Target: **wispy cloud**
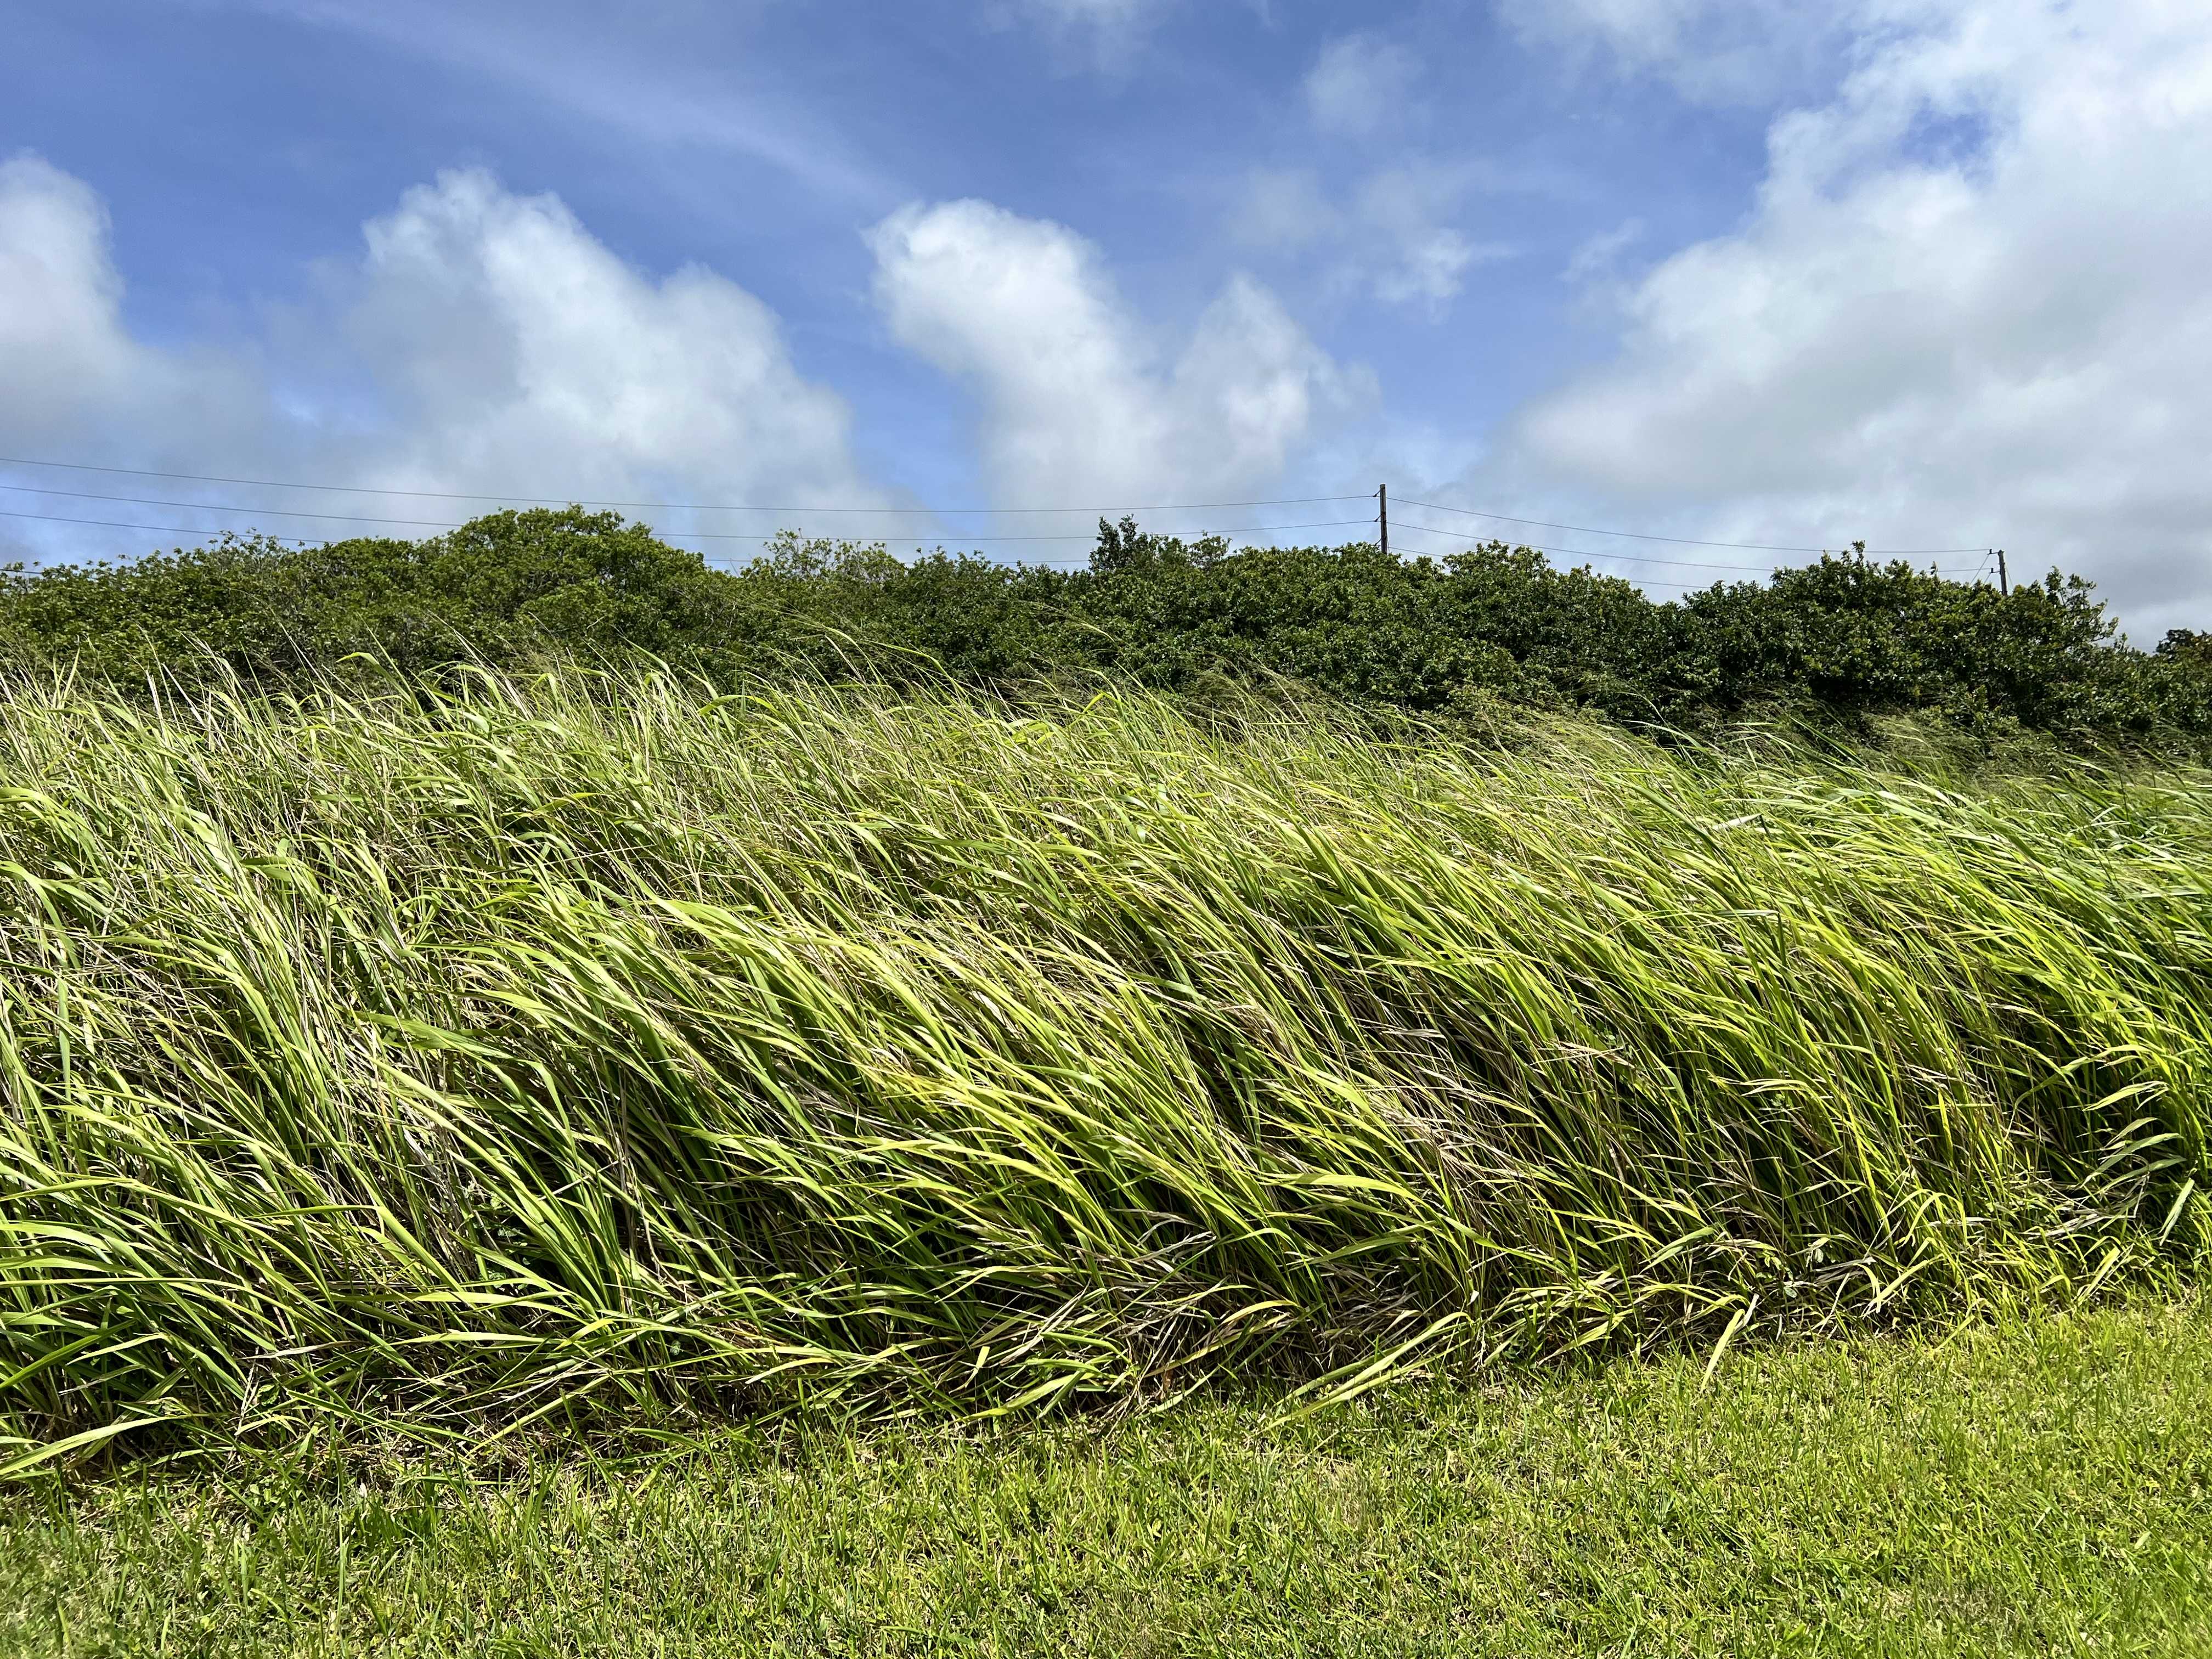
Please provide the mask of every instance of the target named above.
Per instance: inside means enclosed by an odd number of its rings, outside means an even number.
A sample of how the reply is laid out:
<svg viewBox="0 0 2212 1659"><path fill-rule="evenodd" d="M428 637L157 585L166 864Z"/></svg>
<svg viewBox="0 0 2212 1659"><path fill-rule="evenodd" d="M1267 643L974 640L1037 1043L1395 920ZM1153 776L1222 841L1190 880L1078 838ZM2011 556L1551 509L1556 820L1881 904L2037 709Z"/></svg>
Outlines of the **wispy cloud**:
<svg viewBox="0 0 2212 1659"><path fill-rule="evenodd" d="M907 193L891 176L854 150L845 137L732 47L704 62L681 52L653 52L611 12L456 5L406 0L214 0L218 3L362 36L386 50L501 83L592 123L619 140L742 156L776 170L816 197L874 210Z"/></svg>
<svg viewBox="0 0 2212 1659"><path fill-rule="evenodd" d="M1374 34L1360 33L1339 38L1326 44L1304 82L1303 92L1312 123L1324 134L1359 137L1371 137L1384 131L1401 131L1418 112L1413 92L1421 76L1421 60L1407 48Z"/></svg>
<svg viewBox="0 0 2212 1659"><path fill-rule="evenodd" d="M983 16L1002 27L1024 25L1038 29L1060 54L1071 62L1112 70L1127 69L1149 33L1180 0L989 0Z"/></svg>

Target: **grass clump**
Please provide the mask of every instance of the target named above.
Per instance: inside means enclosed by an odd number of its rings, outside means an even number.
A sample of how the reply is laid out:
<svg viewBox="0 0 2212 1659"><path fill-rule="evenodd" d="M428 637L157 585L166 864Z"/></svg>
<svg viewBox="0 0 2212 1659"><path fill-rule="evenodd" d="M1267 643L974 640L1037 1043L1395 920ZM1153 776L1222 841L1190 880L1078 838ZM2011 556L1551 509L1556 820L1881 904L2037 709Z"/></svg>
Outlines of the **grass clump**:
<svg viewBox="0 0 2212 1659"><path fill-rule="evenodd" d="M1509 749L1370 736L1317 710L1249 714L1232 731L1133 691L1023 712L967 696L817 689L717 695L669 678L556 673L279 697L131 702L64 684L13 687L0 722L0 1427L16 1468L111 1446L282 1440L345 1425L436 1441L564 1419L647 1429L834 1398L870 1413L1154 1403L1227 1374L1344 1393L1413 1365L1671 1344L2070 1296L2197 1261L2204 1248L2212 797L2203 776L2033 778L1993 787L1662 751L1618 733L1561 725Z"/></svg>

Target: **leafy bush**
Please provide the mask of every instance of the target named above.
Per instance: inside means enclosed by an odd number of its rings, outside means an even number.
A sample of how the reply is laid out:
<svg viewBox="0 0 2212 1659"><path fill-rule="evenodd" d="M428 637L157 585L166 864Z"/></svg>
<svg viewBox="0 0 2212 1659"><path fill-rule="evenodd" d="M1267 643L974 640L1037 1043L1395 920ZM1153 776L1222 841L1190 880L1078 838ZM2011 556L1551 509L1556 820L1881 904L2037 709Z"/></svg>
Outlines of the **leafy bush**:
<svg viewBox="0 0 2212 1659"><path fill-rule="evenodd" d="M101 675L134 678L161 672L191 674L216 664L254 678L322 673L349 655L364 653L406 671L469 659L508 664L555 646L581 652L630 648L681 654L727 634L732 622L726 581L617 514L537 509L489 515L430 541L359 538L294 550L267 539L233 538L113 567L64 567L10 574L0 595L0 640L36 659L70 661Z"/></svg>
<svg viewBox="0 0 2212 1659"><path fill-rule="evenodd" d="M616 516L574 509L495 514L432 541L351 540L297 551L238 539L122 566L13 573L0 588L0 641L21 659L69 664L111 678L197 674L219 664L257 681L319 675L355 653L410 670L467 659L509 666L549 653L590 659L640 652L721 679L780 666L902 680L942 673L997 691L1097 671L1168 690L1271 677L1305 683L1355 704L1427 713L1504 706L1577 710L1694 736L1753 717L1862 731L1880 716L1920 712L1990 744L2022 733L2077 748L2133 747L2203 753L2212 743L2212 653L2203 636L2177 630L2153 653L2124 646L2086 583L2056 574L2006 595L1853 554L1660 603L1620 579L1553 568L1539 552L1494 544L1439 560L1387 558L1374 545L1231 550L1219 540L1184 541L1103 521L1090 569L1070 574L939 552L903 562L877 546L786 538L741 572L720 573Z"/></svg>

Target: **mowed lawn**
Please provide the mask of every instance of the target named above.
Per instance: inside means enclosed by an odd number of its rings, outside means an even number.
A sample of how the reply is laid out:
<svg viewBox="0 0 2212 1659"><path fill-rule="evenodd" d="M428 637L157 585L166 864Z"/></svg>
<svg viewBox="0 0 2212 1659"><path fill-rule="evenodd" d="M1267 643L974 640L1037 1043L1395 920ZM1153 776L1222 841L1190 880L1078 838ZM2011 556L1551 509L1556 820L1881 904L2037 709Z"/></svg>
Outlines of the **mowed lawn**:
<svg viewBox="0 0 2212 1659"><path fill-rule="evenodd" d="M2212 1654L2212 1332L2193 1299L1894 1339L1795 1345L1729 1355L1708 1380L1697 1356L1458 1389L1410 1384L1287 1424L1264 1403L1199 1403L1115 1425L739 1435L650 1463L544 1443L536 1472L495 1480L436 1468L309 1477L277 1464L17 1488L0 1527L0 1650L9 1654Z"/></svg>

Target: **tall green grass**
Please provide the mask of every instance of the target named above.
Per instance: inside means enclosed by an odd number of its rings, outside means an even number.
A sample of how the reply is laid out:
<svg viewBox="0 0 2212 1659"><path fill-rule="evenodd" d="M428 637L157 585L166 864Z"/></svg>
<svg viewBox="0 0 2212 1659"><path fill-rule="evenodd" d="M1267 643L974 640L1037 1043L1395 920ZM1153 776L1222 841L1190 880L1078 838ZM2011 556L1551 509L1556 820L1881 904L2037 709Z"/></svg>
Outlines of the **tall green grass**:
<svg viewBox="0 0 2212 1659"><path fill-rule="evenodd" d="M1966 786L1801 763L1673 756L1622 736L1562 726L1505 748L1374 738L1310 709L1199 726L1168 702L1120 691L1028 713L966 699L813 689L718 696L669 678L568 674L278 701L208 695L171 707L19 684L0 709L0 1462L25 1466L132 1429L131 1444L291 1436L343 1424L471 1438L555 1416L646 1426L831 1399L882 1412L1155 1402L1227 1374L1346 1390L1407 1365L1692 1340L2086 1293L2113 1277L2185 1268L2207 1249L2207 1085L2212 1079L2212 783L2201 775Z"/></svg>

